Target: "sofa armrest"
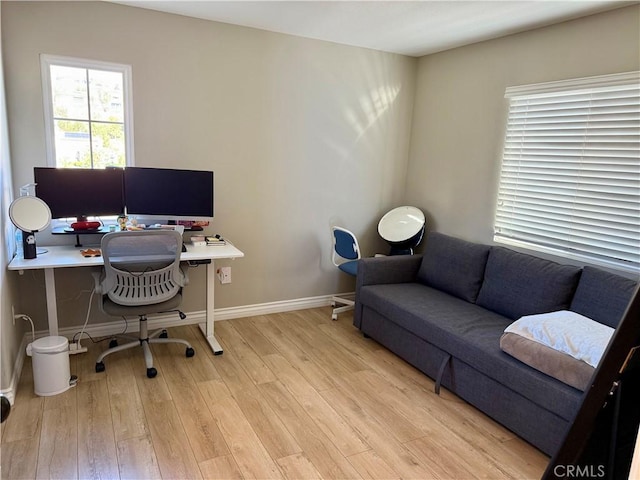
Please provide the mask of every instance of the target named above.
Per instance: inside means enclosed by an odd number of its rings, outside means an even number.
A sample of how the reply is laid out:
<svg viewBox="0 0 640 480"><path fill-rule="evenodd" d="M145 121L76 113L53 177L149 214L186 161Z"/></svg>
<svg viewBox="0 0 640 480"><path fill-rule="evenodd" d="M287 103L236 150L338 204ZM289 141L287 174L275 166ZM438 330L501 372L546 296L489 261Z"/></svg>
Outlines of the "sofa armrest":
<svg viewBox="0 0 640 480"><path fill-rule="evenodd" d="M422 255L399 255L393 256L366 258L361 259L358 263L356 286L356 292L361 287L367 285L380 284L403 283L411 282L415 281L422 261Z"/></svg>
<svg viewBox="0 0 640 480"><path fill-rule="evenodd" d="M361 329L362 317L362 305L359 300L361 288L367 285L401 283L407 283L416 281L417 275L422 262L422 255L399 255L395 256L365 258L358 260L358 265L356 279L356 296L353 325Z"/></svg>

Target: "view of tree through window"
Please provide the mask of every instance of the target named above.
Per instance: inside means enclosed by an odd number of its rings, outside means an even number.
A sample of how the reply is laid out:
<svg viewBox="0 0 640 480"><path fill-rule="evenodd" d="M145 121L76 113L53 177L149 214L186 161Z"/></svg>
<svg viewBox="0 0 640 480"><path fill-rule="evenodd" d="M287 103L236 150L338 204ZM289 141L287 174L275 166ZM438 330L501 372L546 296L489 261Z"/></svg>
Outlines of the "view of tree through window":
<svg viewBox="0 0 640 480"><path fill-rule="evenodd" d="M86 168L104 168L108 166L124 167L126 163L125 120L124 108L123 73L118 71L110 71L51 64L50 68L51 98L54 130L55 160L57 167Z"/></svg>

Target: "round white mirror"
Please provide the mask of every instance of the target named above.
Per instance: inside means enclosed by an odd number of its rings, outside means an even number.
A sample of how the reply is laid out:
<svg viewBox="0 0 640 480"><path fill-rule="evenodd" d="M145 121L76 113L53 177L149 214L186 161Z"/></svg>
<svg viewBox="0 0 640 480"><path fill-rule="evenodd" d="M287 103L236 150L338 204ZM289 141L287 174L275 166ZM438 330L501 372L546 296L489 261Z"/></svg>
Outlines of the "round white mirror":
<svg viewBox="0 0 640 480"><path fill-rule="evenodd" d="M9 216L14 225L24 231L29 232L35 232L40 231L48 227L51 221L51 212L47 204L39 198L34 196L24 196L16 199L12 202L9 208Z"/></svg>

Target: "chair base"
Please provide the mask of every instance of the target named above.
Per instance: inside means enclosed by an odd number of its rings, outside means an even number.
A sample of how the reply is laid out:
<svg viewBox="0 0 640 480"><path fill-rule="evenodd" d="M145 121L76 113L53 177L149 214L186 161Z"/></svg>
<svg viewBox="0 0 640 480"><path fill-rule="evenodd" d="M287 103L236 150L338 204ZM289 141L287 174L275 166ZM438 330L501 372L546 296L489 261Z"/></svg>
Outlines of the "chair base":
<svg viewBox="0 0 640 480"><path fill-rule="evenodd" d="M146 365L148 378L152 378L157 375L157 371L153 365L153 358L149 344L154 343L179 343L186 346L185 357L194 357L195 351L188 341L181 339L167 338L167 333L165 329L160 329L148 335L147 317L142 315L140 318L140 327L139 338L135 340L122 345L114 345L113 340L110 344L110 348L102 352L97 359L95 369L96 372L101 372L105 370L105 366L103 362L104 358L114 353L137 347L142 347Z"/></svg>
<svg viewBox="0 0 640 480"><path fill-rule="evenodd" d="M334 307L332 311L332 320L338 320L338 314L341 313L355 309L354 308L355 300L350 299L342 297L334 296L332 299L332 306ZM337 306L341 304L343 306Z"/></svg>

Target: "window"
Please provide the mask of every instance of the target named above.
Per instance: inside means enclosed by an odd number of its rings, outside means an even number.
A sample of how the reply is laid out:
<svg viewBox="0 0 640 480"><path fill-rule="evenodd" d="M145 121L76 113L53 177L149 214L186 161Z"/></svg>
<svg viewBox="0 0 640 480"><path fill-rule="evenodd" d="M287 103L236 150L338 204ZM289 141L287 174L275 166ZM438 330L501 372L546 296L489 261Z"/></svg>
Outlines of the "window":
<svg viewBox="0 0 640 480"><path fill-rule="evenodd" d="M122 167L133 164L133 153L131 83L131 66L41 54L41 63L47 147L47 165L52 167L79 168L104 168L108 166Z"/></svg>
<svg viewBox="0 0 640 480"><path fill-rule="evenodd" d="M507 88L505 97L509 99L509 111L495 221L495 241L580 259L637 272L640 268L640 71L621 74L518 87Z"/></svg>

